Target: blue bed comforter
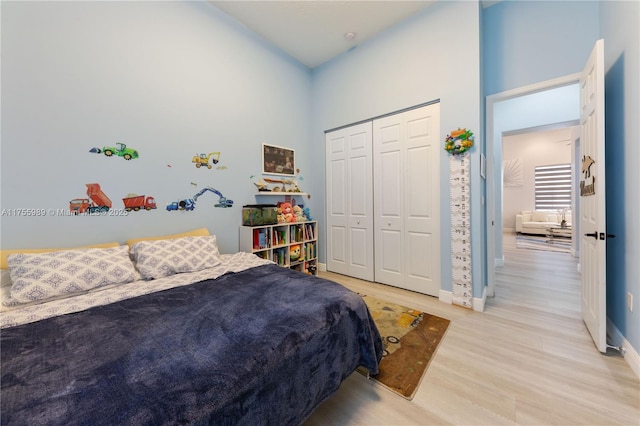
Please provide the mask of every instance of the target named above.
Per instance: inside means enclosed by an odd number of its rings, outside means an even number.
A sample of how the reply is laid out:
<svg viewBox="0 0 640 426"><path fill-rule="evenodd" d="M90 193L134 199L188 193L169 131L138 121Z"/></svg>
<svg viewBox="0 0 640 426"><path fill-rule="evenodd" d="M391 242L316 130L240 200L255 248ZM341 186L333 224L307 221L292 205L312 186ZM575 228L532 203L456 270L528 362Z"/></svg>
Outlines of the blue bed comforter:
<svg viewBox="0 0 640 426"><path fill-rule="evenodd" d="M265 265L211 280L159 292L80 312L1 330L1 425L71 425L216 424L279 425L300 424L360 364L376 374L383 349L378 331L361 297L339 284L272 265Z"/></svg>

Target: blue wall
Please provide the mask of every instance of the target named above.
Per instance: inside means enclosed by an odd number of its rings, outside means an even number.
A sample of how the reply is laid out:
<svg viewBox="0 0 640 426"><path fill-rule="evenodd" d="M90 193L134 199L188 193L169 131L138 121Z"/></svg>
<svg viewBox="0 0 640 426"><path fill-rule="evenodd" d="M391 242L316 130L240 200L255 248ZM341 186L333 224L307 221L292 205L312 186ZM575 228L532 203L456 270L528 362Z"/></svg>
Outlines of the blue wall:
<svg viewBox="0 0 640 426"><path fill-rule="evenodd" d="M313 71L313 138L310 148L314 158L325 158L324 131L437 99L441 99L441 141L453 129L464 127L470 129L479 135L481 111L479 67L480 53L479 27L480 15L479 4L472 2L439 2L424 11ZM471 153L473 183L471 188L472 196L472 249L474 297L480 297L483 284L481 254L483 236L480 211L479 157L482 141L479 136ZM441 149L441 163L442 273L442 290L451 291L450 220L448 165L447 152ZM319 161L313 164L314 193L324 193L325 163ZM323 234L321 241L321 262L326 256L326 246ZM322 217L323 230L326 225Z"/></svg>
<svg viewBox="0 0 640 426"><path fill-rule="evenodd" d="M2 95L1 209L55 209L44 217L2 216L2 248L63 246L125 240L131 237L179 232L198 227L207 227L218 236L222 252L237 252L242 205L255 202L253 181L260 177L262 142L296 149L302 189L312 181L305 149L311 130L310 117L311 71L256 37L207 2L2 2ZM127 217L72 217L55 214L55 210L67 211L70 199L86 197L86 183L99 182L116 210L124 207L121 199L130 193L156 196L158 211L130 213ZM203 195L192 212L169 212L164 209L168 203L190 197L206 186L214 187L236 203L232 209L215 208L218 197L210 193ZM129 161L89 153L89 148L107 146L121 141L140 151L140 158ZM196 169L192 161L194 154L221 151L220 163L212 169Z"/></svg>
<svg viewBox="0 0 640 426"><path fill-rule="evenodd" d="M484 10L483 17L483 85L486 96L519 87L579 72L582 68L591 51L593 45L599 37L598 2L594 1L502 1Z"/></svg>
<svg viewBox="0 0 640 426"><path fill-rule="evenodd" d="M634 347L636 353L640 353L640 223L639 217L640 205L640 193L638 186L640 175L638 164L640 157L640 139L637 134L640 121L640 2L605 1L600 3L600 24L602 37L605 41L605 109L607 225L607 232L617 236L607 241L607 314L616 327ZM628 291L634 296L633 312L627 309L626 295Z"/></svg>

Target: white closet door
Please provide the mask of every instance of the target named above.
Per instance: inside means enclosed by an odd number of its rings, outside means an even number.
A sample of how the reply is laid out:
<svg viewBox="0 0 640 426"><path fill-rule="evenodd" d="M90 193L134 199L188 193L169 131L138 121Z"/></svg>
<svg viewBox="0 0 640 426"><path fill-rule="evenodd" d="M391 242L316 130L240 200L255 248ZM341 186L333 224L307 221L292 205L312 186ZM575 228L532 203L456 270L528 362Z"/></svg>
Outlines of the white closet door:
<svg viewBox="0 0 640 426"><path fill-rule="evenodd" d="M373 281L374 274L373 261L373 199L372 176L372 123L369 122L325 134L327 161L327 227L328 231L327 262L327 270L363 279Z"/></svg>
<svg viewBox="0 0 640 426"><path fill-rule="evenodd" d="M374 188L375 256L375 281L401 287L404 280L403 275L405 270L403 253L404 239L403 172L404 154L403 150L404 128L402 121L402 114L397 114L373 121Z"/></svg>
<svg viewBox="0 0 640 426"><path fill-rule="evenodd" d="M440 177L439 156L440 152L439 133L439 103L376 120L373 124L374 180L375 281L438 297L440 287Z"/></svg>
<svg viewBox="0 0 640 426"><path fill-rule="evenodd" d="M438 297L441 285L440 278L440 168L439 158L441 149L439 137L439 103L403 113L406 125L404 181L404 199L405 213L404 217L405 233L404 248L405 270L405 288Z"/></svg>

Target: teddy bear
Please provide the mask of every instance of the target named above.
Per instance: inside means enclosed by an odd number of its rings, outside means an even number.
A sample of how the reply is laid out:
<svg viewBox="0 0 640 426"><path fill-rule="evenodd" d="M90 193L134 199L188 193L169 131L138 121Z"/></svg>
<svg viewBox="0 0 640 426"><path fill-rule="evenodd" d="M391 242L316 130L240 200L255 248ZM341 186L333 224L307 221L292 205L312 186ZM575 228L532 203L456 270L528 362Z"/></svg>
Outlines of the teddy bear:
<svg viewBox="0 0 640 426"><path fill-rule="evenodd" d="M303 210L300 206L296 205L291 209L293 209L293 213L295 217L295 221L298 222L302 222L306 221L306 219L304 215Z"/></svg>
<svg viewBox="0 0 640 426"><path fill-rule="evenodd" d="M284 223L295 222L295 217L293 213L293 209L291 204L286 202L284 202L279 204L279 211L281 215L282 215L284 219Z"/></svg>

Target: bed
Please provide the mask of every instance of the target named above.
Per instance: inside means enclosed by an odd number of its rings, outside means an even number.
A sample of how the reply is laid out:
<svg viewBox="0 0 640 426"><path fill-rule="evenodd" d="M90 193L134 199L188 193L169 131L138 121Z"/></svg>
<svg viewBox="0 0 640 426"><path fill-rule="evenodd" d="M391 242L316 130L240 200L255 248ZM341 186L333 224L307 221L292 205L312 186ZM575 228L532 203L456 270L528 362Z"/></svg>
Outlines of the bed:
<svg viewBox="0 0 640 426"><path fill-rule="evenodd" d="M1 380L1 425L21 424L73 425L212 424L228 425L245 424L301 424L360 365L376 375L383 348L377 329L361 296L336 283L284 268L247 253L221 255L205 243L203 251L176 252L177 242L208 237L215 247L215 236L163 239L126 246L35 254L16 254L9 256L9 279L3 270L3 309L0 320ZM95 250L102 259L108 249L124 272L115 273L127 282L111 282L102 275L103 284L91 289L84 288L67 294L47 294L44 300L29 300L49 291L42 281L43 272L36 278L38 291L28 291L34 268L51 264L58 269L45 272L60 275L62 270L75 270L62 263L68 258L91 258ZM158 276L150 278L143 265L149 263L139 246L156 247L165 243L173 255L152 252L156 262L152 268ZM165 266L170 257L187 267ZM52 292L60 292L60 276ZM122 258L126 257L132 264L131 270Z"/></svg>

